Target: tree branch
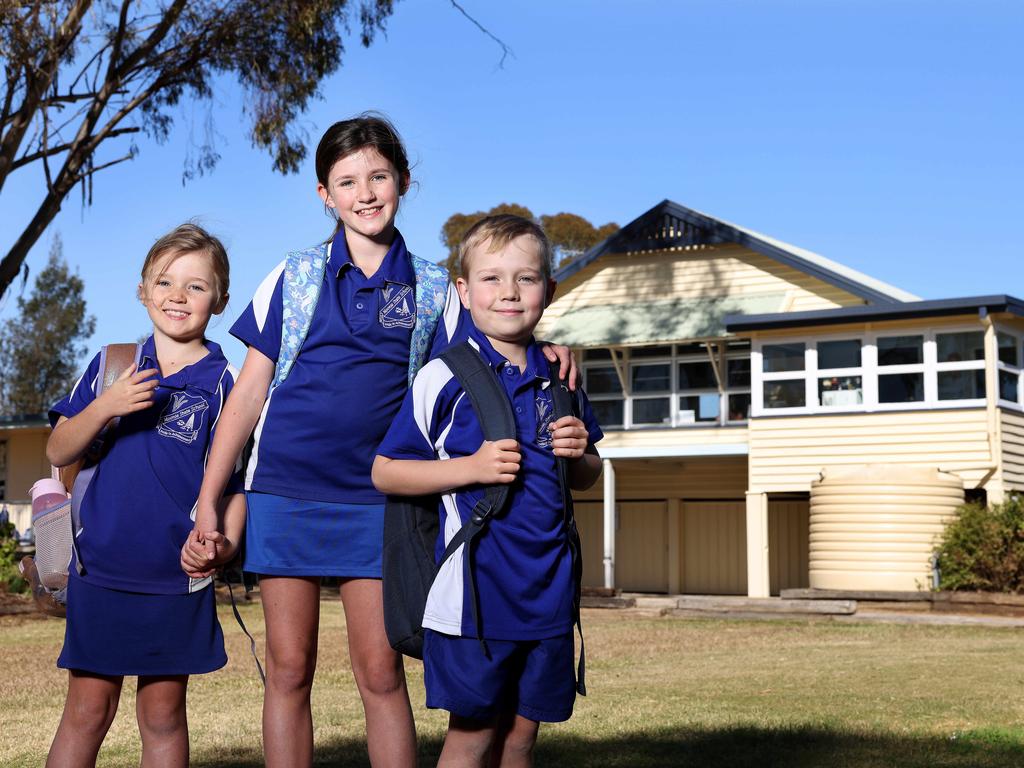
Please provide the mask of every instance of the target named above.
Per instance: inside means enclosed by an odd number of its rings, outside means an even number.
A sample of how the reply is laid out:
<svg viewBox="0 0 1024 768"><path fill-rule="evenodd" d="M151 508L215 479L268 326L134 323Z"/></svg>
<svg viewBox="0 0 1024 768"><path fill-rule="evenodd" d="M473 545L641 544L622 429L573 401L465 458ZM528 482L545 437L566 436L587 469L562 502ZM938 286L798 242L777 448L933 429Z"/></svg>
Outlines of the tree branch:
<svg viewBox="0 0 1024 768"><path fill-rule="evenodd" d="M497 43L500 47L502 51L502 55L498 65L498 69L503 69L505 61L510 56L515 59L515 54L509 46L480 23L476 18L471 15L455 0L450 0L452 6L483 33Z"/></svg>
<svg viewBox="0 0 1024 768"><path fill-rule="evenodd" d="M74 144L70 143L66 143L61 145L38 151L29 155L24 155L13 163L11 170L16 170L22 167L45 157L49 157L69 150L73 148ZM132 126L109 131L103 139L109 139L121 135L141 132L141 128L136 126Z"/></svg>

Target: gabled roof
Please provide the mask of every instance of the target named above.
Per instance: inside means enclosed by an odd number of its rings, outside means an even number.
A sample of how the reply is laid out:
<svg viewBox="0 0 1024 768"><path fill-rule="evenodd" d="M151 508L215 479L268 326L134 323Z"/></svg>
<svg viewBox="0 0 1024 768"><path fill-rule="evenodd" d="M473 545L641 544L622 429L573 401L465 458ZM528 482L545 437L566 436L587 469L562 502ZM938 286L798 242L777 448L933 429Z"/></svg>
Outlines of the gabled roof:
<svg viewBox="0 0 1024 768"><path fill-rule="evenodd" d="M860 297L870 304L889 304L897 302L917 301L919 297L875 279L814 253L693 210L666 199L555 273L555 280L563 281L606 253L627 253L669 249L688 246L736 243Z"/></svg>
<svg viewBox="0 0 1024 768"><path fill-rule="evenodd" d="M724 321L729 332L735 332L877 321L971 314L985 314L1006 313L1024 318L1024 301L1009 295L988 296L919 301L885 305L844 307L835 309L785 313L735 314L724 317Z"/></svg>

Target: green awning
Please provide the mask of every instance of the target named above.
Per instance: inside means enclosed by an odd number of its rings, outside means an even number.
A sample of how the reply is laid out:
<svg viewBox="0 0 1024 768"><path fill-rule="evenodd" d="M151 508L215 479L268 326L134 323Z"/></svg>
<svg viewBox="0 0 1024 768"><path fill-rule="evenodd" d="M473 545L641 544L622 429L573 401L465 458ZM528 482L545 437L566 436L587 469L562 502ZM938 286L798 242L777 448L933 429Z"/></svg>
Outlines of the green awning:
<svg viewBox="0 0 1024 768"><path fill-rule="evenodd" d="M726 315L772 313L781 311L785 298L783 292L745 296L710 298L682 298L658 301L580 307L568 311L556 320L552 328L544 333L547 340L572 347L598 347L675 342L692 339L719 338L727 335L723 320Z"/></svg>

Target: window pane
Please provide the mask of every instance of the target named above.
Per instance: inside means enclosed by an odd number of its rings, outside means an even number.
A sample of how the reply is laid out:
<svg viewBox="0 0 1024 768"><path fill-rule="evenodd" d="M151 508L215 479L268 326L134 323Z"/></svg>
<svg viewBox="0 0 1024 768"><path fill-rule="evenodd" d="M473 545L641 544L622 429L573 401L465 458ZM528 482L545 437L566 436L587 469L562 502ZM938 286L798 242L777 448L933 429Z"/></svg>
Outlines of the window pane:
<svg viewBox="0 0 1024 768"><path fill-rule="evenodd" d="M621 394L621 385L614 366L593 366L585 368L586 376L585 389L589 395L612 394Z"/></svg>
<svg viewBox="0 0 1024 768"><path fill-rule="evenodd" d="M728 394L728 421L746 421L749 417L751 398L750 393Z"/></svg>
<svg viewBox="0 0 1024 768"><path fill-rule="evenodd" d="M831 377L819 378L819 401L821 405L834 407L859 405L863 403L863 395L862 380L860 376L849 376L847 377Z"/></svg>
<svg viewBox="0 0 1024 768"><path fill-rule="evenodd" d="M671 367L669 363L659 364L635 365L631 367L632 375L632 392L637 393L667 391L671 390Z"/></svg>
<svg viewBox="0 0 1024 768"><path fill-rule="evenodd" d="M599 424L604 428L623 425L624 401L620 400L591 400L590 403L592 410Z"/></svg>
<svg viewBox="0 0 1024 768"><path fill-rule="evenodd" d="M770 381L764 382L764 408L804 407L806 400L805 384L803 378L794 380Z"/></svg>
<svg viewBox="0 0 1024 768"><path fill-rule="evenodd" d="M641 399L633 401L633 424L668 424L670 420L670 398L655 398L653 399Z"/></svg>
<svg viewBox="0 0 1024 768"><path fill-rule="evenodd" d="M852 368L861 366L861 342L858 338L851 340L829 341L819 342L817 346L818 354L818 366L819 370L838 368Z"/></svg>
<svg viewBox="0 0 1024 768"><path fill-rule="evenodd" d="M937 347L937 358L939 363L973 360L984 360L984 335L982 331L976 332L946 333L936 335Z"/></svg>
<svg viewBox="0 0 1024 768"><path fill-rule="evenodd" d="M583 352L583 360L607 360L611 359L611 353L609 349L599 348L601 349L588 349Z"/></svg>
<svg viewBox="0 0 1024 768"><path fill-rule="evenodd" d="M1018 343L1017 338L1008 334L1001 333L997 333L999 361L1016 367L1019 366L1018 347Z"/></svg>
<svg viewBox="0 0 1024 768"><path fill-rule="evenodd" d="M878 339L878 365L889 365L920 364L923 359L923 336L897 336Z"/></svg>
<svg viewBox="0 0 1024 768"><path fill-rule="evenodd" d="M804 371L804 355L805 345L801 343L790 343L788 344L778 344L766 345L762 348L764 372Z"/></svg>
<svg viewBox="0 0 1024 768"><path fill-rule="evenodd" d="M999 370L999 395L1001 399L1013 402L1018 402L1018 385L1019 375L1015 373Z"/></svg>
<svg viewBox="0 0 1024 768"><path fill-rule="evenodd" d="M980 399L985 397L985 370L949 371L939 371L938 376L938 400Z"/></svg>
<svg viewBox="0 0 1024 768"><path fill-rule="evenodd" d="M679 411L679 423L710 422L718 422L720 407L720 396L716 394L702 394L704 395L686 396L680 398Z"/></svg>
<svg viewBox="0 0 1024 768"><path fill-rule="evenodd" d="M878 376L879 386L879 402L884 403L917 402L923 401L923 373L907 373L903 374L894 374L882 375Z"/></svg>
<svg viewBox="0 0 1024 768"><path fill-rule="evenodd" d="M717 389L717 383L713 368L710 362L690 362L679 364L679 390L696 389Z"/></svg>
<svg viewBox="0 0 1024 768"><path fill-rule="evenodd" d="M669 344L664 346L656 346L632 348L630 351L631 358L652 357L671 357L672 353L672 349Z"/></svg>
<svg viewBox="0 0 1024 768"><path fill-rule="evenodd" d="M727 385L730 387L750 387L750 358L727 359Z"/></svg>

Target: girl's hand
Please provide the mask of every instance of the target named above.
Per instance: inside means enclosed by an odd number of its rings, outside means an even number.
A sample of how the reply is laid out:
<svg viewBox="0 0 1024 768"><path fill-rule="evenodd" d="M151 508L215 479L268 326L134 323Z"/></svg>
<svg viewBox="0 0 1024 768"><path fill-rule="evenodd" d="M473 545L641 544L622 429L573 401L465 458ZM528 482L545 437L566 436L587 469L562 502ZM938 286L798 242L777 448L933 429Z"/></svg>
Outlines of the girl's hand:
<svg viewBox="0 0 1024 768"><path fill-rule="evenodd" d="M554 455L573 460L577 460L582 457L586 449L589 438L585 425L580 419L574 416L565 416L548 425L552 435L552 446Z"/></svg>
<svg viewBox="0 0 1024 768"><path fill-rule="evenodd" d="M494 442L484 441L480 448L471 457L474 467L475 482L483 484L505 484L513 482L520 468L521 456L517 441L513 439L503 439Z"/></svg>
<svg viewBox="0 0 1024 768"><path fill-rule="evenodd" d="M579 370L574 356L570 348L541 341L541 348L544 355L551 362L560 362L559 377L567 380L570 391L576 391L579 375Z"/></svg>
<svg viewBox="0 0 1024 768"><path fill-rule="evenodd" d="M181 549L180 564L182 569L190 578L197 579L212 575L216 569L208 555L203 537L197 529L192 529Z"/></svg>
<svg viewBox="0 0 1024 768"><path fill-rule="evenodd" d="M136 370L137 364L131 364L108 389L96 399L96 404L106 412L109 418L119 417L148 408L153 404L153 391L158 385L158 379L154 377L160 372L156 369Z"/></svg>

